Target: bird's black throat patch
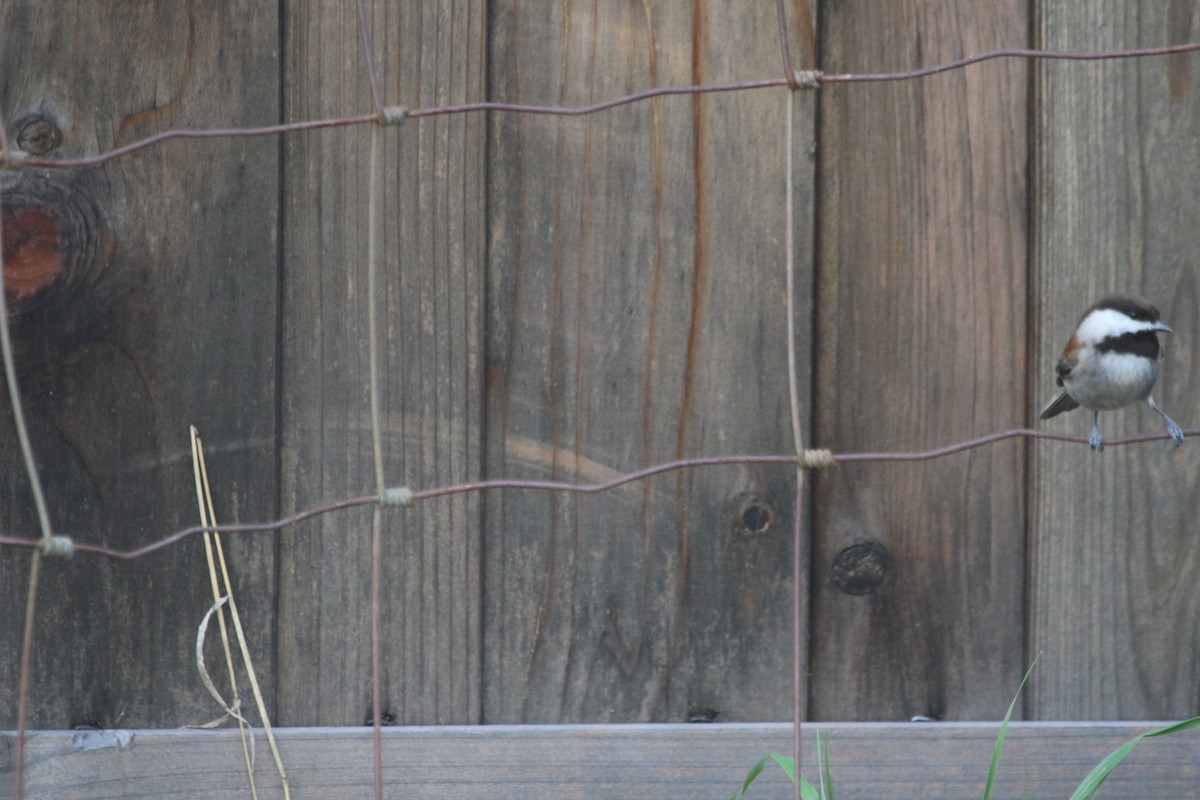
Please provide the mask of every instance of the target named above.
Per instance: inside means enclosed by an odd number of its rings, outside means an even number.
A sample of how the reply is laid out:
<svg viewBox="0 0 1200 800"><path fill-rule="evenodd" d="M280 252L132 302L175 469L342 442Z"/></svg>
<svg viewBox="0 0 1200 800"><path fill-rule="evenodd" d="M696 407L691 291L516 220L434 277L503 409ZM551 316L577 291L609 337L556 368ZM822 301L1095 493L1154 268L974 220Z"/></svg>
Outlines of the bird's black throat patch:
<svg viewBox="0 0 1200 800"><path fill-rule="evenodd" d="M1151 330L1130 332L1115 336L1108 336L1097 343L1096 348L1101 354L1110 353L1137 355L1152 359L1157 359L1161 351L1161 347L1155 331Z"/></svg>

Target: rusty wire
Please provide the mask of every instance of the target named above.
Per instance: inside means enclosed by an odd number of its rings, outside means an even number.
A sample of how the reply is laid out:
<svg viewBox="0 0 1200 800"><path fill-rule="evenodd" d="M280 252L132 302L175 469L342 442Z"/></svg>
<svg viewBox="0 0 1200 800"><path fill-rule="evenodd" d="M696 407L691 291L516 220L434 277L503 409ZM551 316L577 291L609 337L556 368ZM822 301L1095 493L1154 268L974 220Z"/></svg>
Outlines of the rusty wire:
<svg viewBox="0 0 1200 800"><path fill-rule="evenodd" d="M755 464L802 465L801 458L793 454L737 454L722 456L699 456L664 462L615 476L608 480L590 483L517 479L492 479L411 490L411 502L469 493L502 490L538 491L584 494L602 493L624 485L674 471L707 467ZM236 523L206 526L200 525L183 528L145 545L128 550L79 541L72 542L71 549L74 553L92 555L123 561L140 559L204 532L231 534L276 532L331 513L359 507L396 505L383 501L377 493L323 503L276 520L252 523ZM916 451L833 453L832 458L836 466L869 463L914 463L940 459L1010 439L1044 440L1088 444L1087 436L1024 428L1015 428L984 435L928 450ZM1104 443L1106 448L1170 439L1169 434L1162 433L1109 438ZM0 535L0 546L36 549L43 545L40 538ZM1200 436L1200 427L1184 431L1187 437Z"/></svg>
<svg viewBox="0 0 1200 800"><path fill-rule="evenodd" d="M96 155L71 159L52 159L29 157L12 158L9 163L11 168L26 167L65 169L95 166L106 162L173 139L201 139L269 136L382 122L381 117L392 119L387 112L396 112L396 117L417 118L480 112L496 112L561 116L584 116L651 99L673 96L732 92L797 85L796 74L785 77L712 84L656 87L580 106L552 106L486 101L417 108L386 106L372 113L242 128L176 129L164 131ZM1095 61L1160 56L1191 52L1200 49L1200 43L1185 43L1171 46L1088 52L1035 50L1014 48L997 49L932 66L904 71L881 73L827 74L816 71L810 72L818 85L842 83L890 82L924 78L996 59L1005 59Z"/></svg>

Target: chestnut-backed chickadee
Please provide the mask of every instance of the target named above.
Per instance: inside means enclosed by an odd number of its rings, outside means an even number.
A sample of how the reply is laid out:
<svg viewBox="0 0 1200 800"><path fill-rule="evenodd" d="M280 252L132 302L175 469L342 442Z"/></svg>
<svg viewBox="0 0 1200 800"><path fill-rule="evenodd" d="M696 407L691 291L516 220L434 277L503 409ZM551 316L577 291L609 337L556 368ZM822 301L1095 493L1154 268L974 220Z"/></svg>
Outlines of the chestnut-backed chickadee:
<svg viewBox="0 0 1200 800"><path fill-rule="evenodd" d="M1168 431L1177 446L1184 441L1183 431L1155 402L1150 393L1156 381L1164 353L1156 332L1172 332L1171 328L1161 321L1159 311L1145 299L1129 295L1114 295L1100 300L1085 312L1065 347L1056 368L1057 385L1065 389L1039 414L1042 420L1082 406L1094 412L1089 444L1093 450L1102 451L1103 438L1098 423L1098 412L1117 409L1143 399L1166 421Z"/></svg>

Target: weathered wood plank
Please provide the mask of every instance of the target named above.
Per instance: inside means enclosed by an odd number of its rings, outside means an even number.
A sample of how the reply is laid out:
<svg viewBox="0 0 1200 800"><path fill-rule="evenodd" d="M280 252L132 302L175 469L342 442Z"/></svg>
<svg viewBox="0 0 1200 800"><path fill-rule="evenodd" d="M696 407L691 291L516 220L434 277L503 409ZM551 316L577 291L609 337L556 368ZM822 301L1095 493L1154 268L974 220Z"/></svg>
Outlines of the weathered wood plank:
<svg viewBox="0 0 1200 800"><path fill-rule="evenodd" d="M791 730L783 724L548 727L544 726L385 729L382 745L386 789L408 796L458 800L550 797L624 800L630 798L727 797L740 785L752 763L769 752L790 752ZM29 740L28 797L60 800L189 796L217 799L246 797L248 789L240 742L234 731L92 731L38 733ZM815 735L818 729L828 747L836 797L852 800L897 796L947 800L981 795L998 727L995 723L970 724L824 724L805 728L805 774L814 777ZM1102 758L1149 726L1145 724L1057 724L1015 723L1009 727L993 796L1067 797ZM372 779L370 732L364 729L282 729L278 735L294 798L358 798L369 792ZM1200 772L1200 739L1187 733L1144 740L1107 780L1103 797L1192 797ZM789 798L792 787L773 764L749 791L753 798ZM259 758L256 774L258 789L271 795L279 784L270 759ZM0 756L10 743L0 737Z"/></svg>
<svg viewBox="0 0 1200 800"><path fill-rule="evenodd" d="M3 179L6 279L28 414L55 528L82 541L133 548L197 520L188 438L189 423L204 434L217 514L225 521L275 515L275 403L277 147L268 140L168 143L95 169L6 173ZM11 142L37 117L60 131L61 141L43 154L51 159L90 155L170 128L263 125L278 120L277 22L274 9L251 2L85 4L15 0L0 4L0 102ZM152 557L124 565L87 557L44 563L30 724L52 728L82 723L151 726L202 722L217 715L193 665L196 626L212 601L199 538ZM269 693L273 668L274 547L269 539L245 537L227 542L244 620ZM12 725L29 553L5 548L0 562L0 723ZM0 401L0 526L8 533L33 536L37 530L5 396ZM18 280L37 254L20 243L41 218L60 223L43 241L62 253L64 269L57 281L30 295ZM55 142L51 135L27 141L36 151Z"/></svg>
<svg viewBox="0 0 1200 800"><path fill-rule="evenodd" d="M828 86L821 93L817 315L816 444L842 452L922 449L1025 423L1025 410L1026 64L999 61L927 80L882 85ZM811 713L821 719L980 718L1003 712L1024 668L1024 444L1009 442L936 463L842 469L816 478ZM951 1L878 5L853 1L831 5L822 32L822 68L827 72L878 72L907 69L1026 41L1027 9L1022 3L972 4Z"/></svg>
<svg viewBox="0 0 1200 800"><path fill-rule="evenodd" d="M385 187L381 321L385 472L391 485L439 486L479 477L480 463L484 173L484 118L460 115L412 122L386 131L381 178ZM289 137L285 143L282 410L283 507L286 511L375 490L368 397L366 254L369 129ZM383 639L385 712L404 724L471 722L479 719L479 498L462 496L385 516ZM369 639L370 511L331 517L290 532L282 538L280 610L280 718L290 724L359 724L370 714ZM432 106L482 98L484 3L369 3L387 103ZM371 111L354 2L285 3L285 117L300 119Z"/></svg>
<svg viewBox="0 0 1200 800"><path fill-rule="evenodd" d="M486 468L488 475L588 482L685 455L791 451L786 378L783 251L786 91L775 91L646 102L582 119L496 114L492 122ZM508 492L490 494L486 503L484 716L488 722L677 721L714 711L722 719L776 719L790 715L792 470L748 468L682 472L593 497ZM718 82L780 73L775 8L734 2L536 5L509 1L493 4L490 94L493 100L574 106L658 85ZM801 320L808 318L812 166L802 154L796 164ZM805 97L796 116L798 153L806 153L813 123L811 99ZM807 335L801 343L801 381L808 388Z"/></svg>
<svg viewBox="0 0 1200 800"><path fill-rule="evenodd" d="M1117 291L1133 291L1153 299L1177 333L1166 337L1167 359L1154 397L1185 429L1200 418L1197 359L1200 346L1200 310L1196 307L1196 187L1200 177L1200 107L1196 95L1200 59L1188 56L1084 65L1041 64L1036 71L1036 143L1034 213L1035 380L1030 415L1053 395L1052 368L1077 316L1094 300ZM1034 449L1031 514L1031 646L1046 653L1031 695L1031 711L1040 718L1124 718L1195 713L1200 686L1200 589L1193 578L1200 559L1200 544L1195 535L1195 440L1178 449L1161 442L1091 453L1085 446L1042 445ZM1101 50L1195 41L1200 33L1191 5L1103 2L1083 6L1043 3L1036 18L1037 45L1053 49ZM1145 406L1101 415L1101 428L1107 437L1163 430L1159 418ZM1091 415L1082 410L1045 424L1047 428L1087 434Z"/></svg>

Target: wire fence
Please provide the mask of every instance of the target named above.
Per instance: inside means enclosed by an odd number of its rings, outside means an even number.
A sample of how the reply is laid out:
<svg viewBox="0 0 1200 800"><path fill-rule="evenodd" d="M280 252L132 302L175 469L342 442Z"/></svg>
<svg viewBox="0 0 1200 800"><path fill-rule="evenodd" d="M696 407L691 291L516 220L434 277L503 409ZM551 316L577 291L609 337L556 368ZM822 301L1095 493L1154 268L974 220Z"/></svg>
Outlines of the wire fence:
<svg viewBox="0 0 1200 800"><path fill-rule="evenodd" d="M79 541L54 531L23 412L4 297L0 292L0 349L22 455L41 530L40 537L0 535L0 546L32 550L19 677L17 738L14 754L14 798L23 799L31 659L40 559L78 554L128 561L148 556L199 534L272 533L320 516L359 507L373 507L372 668L375 797L382 798L379 611L380 603L380 515L383 510L456 494L509 490L530 490L566 493L599 493L669 472L718 466L756 464L795 465L796 509L803 507L804 472L855 463L928 461L1013 439L1087 443L1088 437L1021 428L1006 430L923 451L838 453L806 448L801 438L794 335L788 337L794 452L786 454L747 454L691 457L665 462L594 483L499 479L428 487L389 487L384 470L380 419L378 285L380 248L378 158L380 130L416 119L455 114L494 113L582 116L659 98L787 87L795 91L814 90L839 84L917 80L997 59L1092 61L1160 56L1200 51L1200 43L1093 52L998 49L924 68L890 73L836 74L796 69L792 63L783 0L777 0L783 76L730 83L654 87L581 106L553 106L498 102L477 102L418 108L388 105L384 98L364 1L358 0L358 18L374 113L247 128L176 129L165 131L95 155L70 159L41 158L13 148L0 118L0 167L12 170L33 169L69 170L100 165L172 140L275 136L322 129L372 125L369 196L368 265L371 424L377 488L373 494L327 502L279 519L264 522L190 526L133 549L119 549ZM801 513L795 514L793 579L795 668L795 764L800 764L802 662L801 573L805 570ZM793 324L794 216L792 170L788 167L787 241L781 258L788 276L788 324ZM1110 447L1170 438L1167 434L1115 438L1105 441ZM789 116L788 161L793 150ZM1185 435L1200 436L1200 429L1191 429Z"/></svg>

